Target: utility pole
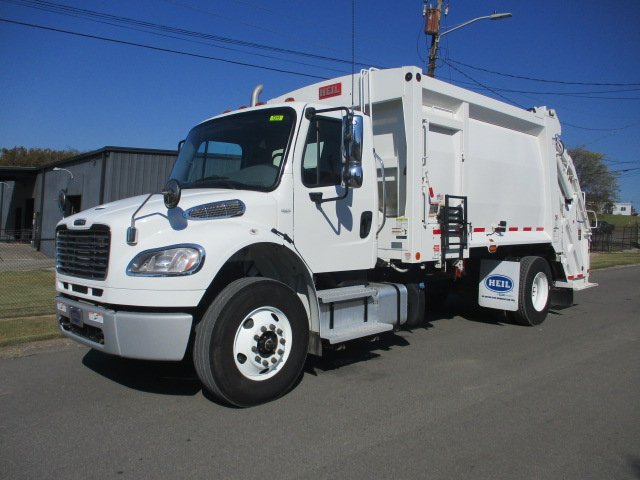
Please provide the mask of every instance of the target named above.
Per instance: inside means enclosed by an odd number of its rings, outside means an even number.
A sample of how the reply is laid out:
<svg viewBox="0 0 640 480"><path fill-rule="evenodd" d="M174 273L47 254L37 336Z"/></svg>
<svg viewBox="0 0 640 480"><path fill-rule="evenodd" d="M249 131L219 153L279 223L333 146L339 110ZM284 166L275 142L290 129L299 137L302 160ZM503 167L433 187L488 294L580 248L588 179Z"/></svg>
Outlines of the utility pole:
<svg viewBox="0 0 640 480"><path fill-rule="evenodd" d="M440 25L441 21L443 0L438 0L435 9L425 3L423 10L423 15L425 18L425 35L431 35L432 39L429 55L428 70L427 75L430 77L435 77L436 61L438 57L439 42L443 36L467 26L478 21L485 20L499 20L512 17L512 13L500 13L494 12L493 14L477 17L462 23L443 32L440 31ZM448 6L445 10L445 16L447 13Z"/></svg>
<svg viewBox="0 0 640 480"><path fill-rule="evenodd" d="M425 18L425 35L431 35L431 44L429 53L428 70L427 75L430 77L434 77L440 37L440 26L443 0L437 0L437 4L435 8L425 5L423 11L423 15Z"/></svg>

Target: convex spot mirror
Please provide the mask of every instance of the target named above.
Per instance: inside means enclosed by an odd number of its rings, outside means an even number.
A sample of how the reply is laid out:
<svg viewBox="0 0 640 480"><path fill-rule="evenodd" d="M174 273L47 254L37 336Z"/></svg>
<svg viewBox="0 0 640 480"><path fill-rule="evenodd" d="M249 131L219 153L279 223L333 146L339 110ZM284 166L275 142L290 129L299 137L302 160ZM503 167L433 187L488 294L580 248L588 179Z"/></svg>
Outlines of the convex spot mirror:
<svg viewBox="0 0 640 480"><path fill-rule="evenodd" d="M174 179L170 179L167 183L162 193L164 198L164 203L167 209L171 209L175 208L178 204L180 200L181 196L181 189L180 185L178 181Z"/></svg>
<svg viewBox="0 0 640 480"><path fill-rule="evenodd" d="M63 216L65 215L67 199L66 192L64 189L61 189L58 194L58 206Z"/></svg>
<svg viewBox="0 0 640 480"><path fill-rule="evenodd" d="M345 166L343 173L343 181L345 185L354 188L359 188L362 184L363 175L361 161L362 163L363 125L363 117L352 112L348 112L342 119L342 150Z"/></svg>

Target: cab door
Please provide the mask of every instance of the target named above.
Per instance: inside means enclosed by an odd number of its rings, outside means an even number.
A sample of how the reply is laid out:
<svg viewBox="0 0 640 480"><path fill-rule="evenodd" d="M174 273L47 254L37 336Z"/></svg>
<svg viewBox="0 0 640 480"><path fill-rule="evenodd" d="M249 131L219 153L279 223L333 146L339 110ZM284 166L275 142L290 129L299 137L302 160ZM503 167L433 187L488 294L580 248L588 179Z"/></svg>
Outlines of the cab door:
<svg viewBox="0 0 640 480"><path fill-rule="evenodd" d="M299 138L305 138L304 142L298 142L295 155L294 182L294 241L297 249L314 273L374 268L376 262L375 243L377 224L377 195L376 174L373 162L371 145L363 144L363 152L370 151L370 156L363 154L364 179L361 188L347 188L342 185L343 160L341 150L341 139L342 123L339 114L328 114L324 116L315 116L308 123L308 130ZM361 122L364 117L358 117Z"/></svg>

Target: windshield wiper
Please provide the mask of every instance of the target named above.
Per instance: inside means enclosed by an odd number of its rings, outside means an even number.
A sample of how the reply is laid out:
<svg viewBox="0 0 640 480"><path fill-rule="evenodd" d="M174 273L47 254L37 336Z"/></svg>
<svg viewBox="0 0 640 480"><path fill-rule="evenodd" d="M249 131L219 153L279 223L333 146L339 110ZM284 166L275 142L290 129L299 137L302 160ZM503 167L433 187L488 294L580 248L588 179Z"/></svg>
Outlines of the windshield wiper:
<svg viewBox="0 0 640 480"><path fill-rule="evenodd" d="M241 189L245 187L245 184L230 179L227 177L214 175L203 178L182 186L182 188L212 187L218 187L236 189Z"/></svg>

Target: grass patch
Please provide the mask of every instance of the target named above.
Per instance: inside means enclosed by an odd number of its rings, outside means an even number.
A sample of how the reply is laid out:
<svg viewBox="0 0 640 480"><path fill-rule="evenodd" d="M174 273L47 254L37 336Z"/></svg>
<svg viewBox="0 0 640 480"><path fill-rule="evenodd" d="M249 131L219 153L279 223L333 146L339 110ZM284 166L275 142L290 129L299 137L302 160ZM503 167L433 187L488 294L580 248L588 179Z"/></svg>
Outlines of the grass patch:
<svg viewBox="0 0 640 480"><path fill-rule="evenodd" d="M54 307L55 287L55 273L51 270L35 270L37 271L14 272L1 272L0 277L0 319L14 318L26 316L32 316L51 315L55 313Z"/></svg>
<svg viewBox="0 0 640 480"><path fill-rule="evenodd" d="M640 252L636 251L632 252L597 253L591 253L591 269L593 270L616 266L640 264Z"/></svg>
<svg viewBox="0 0 640 480"><path fill-rule="evenodd" d="M49 315L38 317L26 317L0 320L0 347L55 338L61 336L59 332L55 315Z"/></svg>

